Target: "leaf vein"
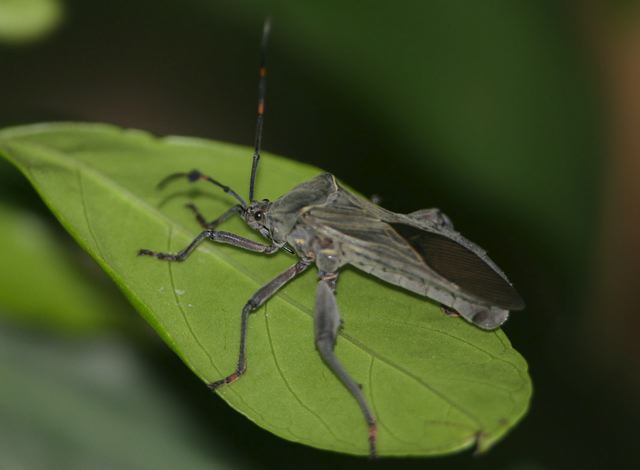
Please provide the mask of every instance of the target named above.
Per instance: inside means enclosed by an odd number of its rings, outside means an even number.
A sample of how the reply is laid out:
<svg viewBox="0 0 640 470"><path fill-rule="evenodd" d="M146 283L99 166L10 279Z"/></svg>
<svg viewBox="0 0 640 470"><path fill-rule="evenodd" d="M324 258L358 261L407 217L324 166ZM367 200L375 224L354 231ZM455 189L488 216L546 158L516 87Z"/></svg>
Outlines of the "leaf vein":
<svg viewBox="0 0 640 470"><path fill-rule="evenodd" d="M368 378L369 394L371 398L371 404L375 416L378 417L378 413L374 395L373 378L373 367L375 359L373 356L371 359L369 367ZM397 441L403 444L408 445L412 445L414 444L400 438L392 431L390 427L386 425L382 420L377 420L379 426L386 430L387 435L388 434Z"/></svg>
<svg viewBox="0 0 640 470"><path fill-rule="evenodd" d="M76 177L78 182L80 193L80 201L82 209L83 217L84 217L88 232L91 238L98 255L103 259L106 259L96 236L94 232L88 211L87 204L87 198L82 173L79 168L75 168Z"/></svg>

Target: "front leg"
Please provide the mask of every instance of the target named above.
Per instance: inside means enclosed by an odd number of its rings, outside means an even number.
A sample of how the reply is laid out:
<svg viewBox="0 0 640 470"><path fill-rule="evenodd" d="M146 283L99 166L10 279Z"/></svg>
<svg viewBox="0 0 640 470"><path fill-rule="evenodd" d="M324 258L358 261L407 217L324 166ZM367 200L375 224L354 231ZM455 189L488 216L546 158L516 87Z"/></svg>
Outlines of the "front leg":
<svg viewBox="0 0 640 470"><path fill-rule="evenodd" d="M188 246L179 252L174 254L170 253L156 252L146 249L140 249L138 255L152 256L162 260L173 261L184 261L203 241L208 239L217 242L232 245L250 251L267 254L272 254L278 251L282 246L274 244L267 245L250 240L228 232L209 230L205 230L198 235Z"/></svg>
<svg viewBox="0 0 640 470"><path fill-rule="evenodd" d="M316 310L314 320L315 339L316 347L323 360L356 400L360 407L368 427L369 449L371 458L376 457L377 437L377 428L376 419L367 402L359 385L355 382L344 368L335 354L334 349L341 322L339 311L335 296L335 287L338 274L321 272L316 295Z"/></svg>

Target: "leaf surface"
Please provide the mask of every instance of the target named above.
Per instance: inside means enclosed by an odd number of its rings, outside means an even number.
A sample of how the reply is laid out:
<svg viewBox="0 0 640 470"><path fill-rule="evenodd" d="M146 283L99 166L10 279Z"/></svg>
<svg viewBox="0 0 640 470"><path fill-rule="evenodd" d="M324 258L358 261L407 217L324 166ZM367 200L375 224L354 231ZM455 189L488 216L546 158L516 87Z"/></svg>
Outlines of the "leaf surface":
<svg viewBox="0 0 640 470"><path fill-rule="evenodd" d="M0 315L20 324L72 334L89 334L115 327L130 329L135 326L135 316L129 315L131 308L91 259L70 240L68 236L52 225L49 220L33 210L18 207L0 199L0 257L2 264L0 271ZM37 286L37 295L33 295L33 287Z"/></svg>
<svg viewBox="0 0 640 470"><path fill-rule="evenodd" d="M290 254L264 256L210 243L200 247L186 262L173 264L135 256L139 247L173 252L185 247L200 230L191 213L182 206L193 201L213 220L234 202L210 185L179 182L159 193L154 186L167 174L196 168L246 194L251 152L248 148L189 138L157 138L141 131L123 130L107 125L47 124L7 129L0 132L0 152L25 174L63 225L98 262L109 273L151 325L201 379L208 383L230 373L236 365L241 307L256 289L296 261ZM499 439L525 414L532 390L525 360L513 349L502 331L484 332L458 318L447 317L431 302L386 285L355 270L344 270L337 290L344 326L335 351L362 388L379 419L379 451L381 455L437 455L477 445L482 452ZM241 380L218 391L230 405L264 428L284 438L320 448L362 455L367 453L366 425L354 400L322 362L314 348L312 322L316 276L311 269L284 289L250 318L248 341L248 372ZM301 182L320 173L318 169L278 157L265 154L259 173L256 196L273 200ZM257 239L238 219L226 224L223 229Z"/></svg>

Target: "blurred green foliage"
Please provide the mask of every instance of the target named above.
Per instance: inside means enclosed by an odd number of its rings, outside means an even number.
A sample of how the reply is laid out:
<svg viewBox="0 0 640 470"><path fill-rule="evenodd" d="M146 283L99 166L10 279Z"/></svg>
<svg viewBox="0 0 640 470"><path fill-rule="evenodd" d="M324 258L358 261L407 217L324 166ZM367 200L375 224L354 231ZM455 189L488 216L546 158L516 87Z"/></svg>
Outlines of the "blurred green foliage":
<svg viewBox="0 0 640 470"><path fill-rule="evenodd" d="M60 0L0 0L0 42L20 44L37 40L50 33L59 25L63 17L63 9Z"/></svg>
<svg viewBox="0 0 640 470"><path fill-rule="evenodd" d="M126 470L177 468L201 469L222 468L249 468L248 459L224 446L224 437L206 441L199 435L199 426L189 408L174 406L181 394L167 384L166 379L150 371L149 359L122 340L113 337L69 340L19 331L5 326L0 329L0 372L3 384L0 396L0 462L1 468L58 469L76 470L116 468Z"/></svg>

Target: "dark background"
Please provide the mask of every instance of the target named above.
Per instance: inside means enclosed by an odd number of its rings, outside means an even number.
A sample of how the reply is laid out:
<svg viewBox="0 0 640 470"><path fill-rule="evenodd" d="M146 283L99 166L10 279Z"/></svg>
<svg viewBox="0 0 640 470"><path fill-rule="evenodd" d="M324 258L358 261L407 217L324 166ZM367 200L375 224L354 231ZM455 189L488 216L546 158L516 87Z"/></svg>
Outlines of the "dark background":
<svg viewBox="0 0 640 470"><path fill-rule="evenodd" d="M514 314L504 330L529 363L535 392L528 416L488 454L475 458L470 452L436 459L397 459L374 462L375 466L536 469L637 468L639 350L635 338L640 326L634 296L638 278L638 168L640 124L640 52L638 8L631 2L512 1L470 2L285 2L184 0L180 2L68 0L59 21L40 36L0 39L0 126L61 120L106 122L163 134L191 135L250 145L253 139L256 99L258 46L262 20L268 12L273 16L264 146L268 151L322 167L364 194L380 194L385 207L402 213L437 205L451 217L462 232L488 250L528 302L526 311ZM15 267L5 264L0 271L0 375L0 468L137 468L298 467L363 467L371 462L288 443L253 425L206 389L122 302L119 294L69 240L22 179L3 162L0 166L0 202L38 218L65 258L118 319L59 324L47 317L46 308L4 302L3 288Z"/></svg>

